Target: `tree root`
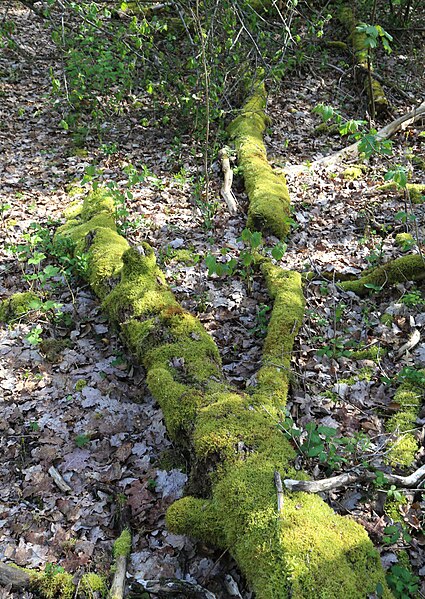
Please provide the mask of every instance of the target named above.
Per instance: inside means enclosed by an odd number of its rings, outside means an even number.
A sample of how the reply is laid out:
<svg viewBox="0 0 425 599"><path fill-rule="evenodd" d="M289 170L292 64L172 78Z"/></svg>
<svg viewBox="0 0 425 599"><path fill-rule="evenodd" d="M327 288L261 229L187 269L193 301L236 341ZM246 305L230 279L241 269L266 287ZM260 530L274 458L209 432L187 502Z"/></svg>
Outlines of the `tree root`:
<svg viewBox="0 0 425 599"><path fill-rule="evenodd" d="M425 263L422 255L407 255L393 260L380 267L375 268L357 280L351 281L344 281L339 284L342 289L346 291L351 291L362 297L366 295L371 289L378 290L384 288L385 286L407 281L420 281L425 279Z"/></svg>
<svg viewBox="0 0 425 599"><path fill-rule="evenodd" d="M254 83L253 92L244 105L238 117L232 121L228 128L228 132L236 147L239 165L243 174L245 186L249 201L247 227L254 230L268 231L280 238L284 238L289 232L290 200L284 176L275 172L268 163L266 150L263 140L263 134L266 127L267 119L265 112L266 100L266 91L264 82L259 78Z"/></svg>
<svg viewBox="0 0 425 599"><path fill-rule="evenodd" d="M318 496L285 494L282 512L276 512L275 470L293 478L297 471L292 467L295 451L276 426L286 400L292 344L303 317L304 304L299 273L286 272L266 261L261 265L274 304L264 348L263 364L258 374L258 383L252 397L228 386L223 377L218 349L198 320L182 309L165 283L163 275L157 266L152 248L145 244L138 248L128 248L127 242L119 240L112 218L113 204L107 193L98 191L86 198L79 215L68 221L56 234L55 243L60 244L63 237L74 240L76 252L86 251L88 261L88 280L102 299L104 308L131 350L146 369L149 389L162 407L170 437L184 447L192 458L191 487L197 490L198 498L187 496L169 507L166 518L169 528L176 533L191 535L230 551L259 599L278 599L292 596L301 599L312 599L321 594L330 599L339 599L343 596L360 599L382 585L384 598L391 598L379 559L364 529L352 520L338 516Z"/></svg>

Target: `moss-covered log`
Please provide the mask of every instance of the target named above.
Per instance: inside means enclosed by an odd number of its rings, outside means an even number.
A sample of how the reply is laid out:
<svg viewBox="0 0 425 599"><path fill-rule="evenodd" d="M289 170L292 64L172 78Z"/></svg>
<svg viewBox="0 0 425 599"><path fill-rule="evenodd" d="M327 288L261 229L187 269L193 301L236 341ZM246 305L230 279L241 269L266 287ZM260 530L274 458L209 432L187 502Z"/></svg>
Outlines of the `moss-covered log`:
<svg viewBox="0 0 425 599"><path fill-rule="evenodd" d="M373 289L386 287L388 285L410 281L421 281L425 279L425 264L422 255L408 255L388 262L382 266L373 269L365 274L359 279L352 281L345 281L340 283L340 287L346 291L351 291L360 296L364 296Z"/></svg>
<svg viewBox="0 0 425 599"><path fill-rule="evenodd" d="M357 20L352 6L348 4L344 4L340 9L338 15L341 22L346 28L350 36L355 60L355 64L358 68L357 73L358 78L367 91L369 103L369 108L374 119L374 113L381 113L387 110L388 106L388 102L381 84L378 80L373 77L373 69L368 56L368 52L365 43L366 35L357 29L360 24Z"/></svg>
<svg viewBox="0 0 425 599"><path fill-rule="evenodd" d="M398 411L388 421L385 428L388 432L396 434L396 439L390 443L390 449L387 455L387 460L391 465L408 467L412 465L415 459L415 455L419 449L419 443L412 431L415 427L415 424L418 417L424 393L424 389L421 384L405 381L399 387L394 397L394 403L399 405Z"/></svg>
<svg viewBox="0 0 425 599"><path fill-rule="evenodd" d="M280 238L284 238L289 233L290 199L284 175L274 172L267 160L267 155L263 137L267 122L267 117L265 113L266 99L266 91L264 81L257 80L254 85L251 94L238 115L229 125L228 132L236 147L239 165L243 174L245 186L249 201L249 205L247 227L253 230L260 230L270 232Z"/></svg>
<svg viewBox="0 0 425 599"><path fill-rule="evenodd" d="M293 467L294 450L277 426L286 400L292 344L302 320L304 307L300 276L296 273L285 272L265 260L262 266L274 305L264 348L263 364L258 374L258 384L251 396L229 387L223 378L218 349L199 321L179 306L157 266L152 248L145 244L136 250L118 239L115 226L107 214L108 196L99 191L87 197L79 216L70 220L56 233L56 244L64 237L73 239L78 250L87 252L90 282L102 299L104 308L113 322L119 327L128 346L146 368L148 386L162 407L170 436L189 453L193 465L191 488L197 490L197 497L188 496L173 504L166 515L170 530L197 537L230 551L255 591L257 599L299 598L362 599L382 584L384 597L391 597L378 556L363 528L351 519L337 516L321 498L303 493L286 493L282 512L278 513L274 477L276 469L285 477L301 476Z"/></svg>

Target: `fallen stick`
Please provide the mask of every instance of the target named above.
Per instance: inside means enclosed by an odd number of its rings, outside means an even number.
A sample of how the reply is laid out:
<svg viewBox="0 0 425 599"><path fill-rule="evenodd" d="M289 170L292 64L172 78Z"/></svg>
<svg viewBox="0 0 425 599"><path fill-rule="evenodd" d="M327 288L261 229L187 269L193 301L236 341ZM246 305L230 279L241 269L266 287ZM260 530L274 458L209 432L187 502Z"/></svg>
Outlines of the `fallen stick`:
<svg viewBox="0 0 425 599"><path fill-rule="evenodd" d="M232 191L233 176L233 172L230 163L229 157L227 153L227 148L224 148L219 151L218 157L221 161L221 166L224 178L223 184L221 190L221 195L225 201L231 214L237 214L237 202L235 197Z"/></svg>
<svg viewBox="0 0 425 599"><path fill-rule="evenodd" d="M115 572L111 587L109 594L109 599L123 599L124 595L125 584L127 565L127 559L131 550L131 535L128 529L125 528L114 544Z"/></svg>
<svg viewBox="0 0 425 599"><path fill-rule="evenodd" d="M159 596L170 595L175 595L178 593L189 599L216 599L216 595L197 584L179 579L162 579L160 580L148 580L140 581L139 584L148 592L158 594Z"/></svg>
<svg viewBox="0 0 425 599"><path fill-rule="evenodd" d="M68 485L56 469L52 466L48 469L48 473L52 476L53 480L60 490L64 492L68 492L72 491L71 487Z"/></svg>
<svg viewBox="0 0 425 599"><path fill-rule="evenodd" d="M372 481L376 479L376 472L365 471L346 473L332 477L315 481L310 481L289 479L285 479L283 482L286 488L290 491L302 491L312 493L319 493L339 488L357 482ZM415 487L425 476L425 464L410 475L405 477L386 473L384 474L386 481L390 484L400 487L408 488Z"/></svg>
<svg viewBox="0 0 425 599"><path fill-rule="evenodd" d="M360 140L328 156L319 159L310 164L310 166L303 165L295 165L283 168L282 171L286 174L292 174L307 173L322 167L331 167L344 160L352 160L358 157L359 153L359 148ZM420 106L405 114L396 119L378 131L375 136L377 141L381 141L389 138L400 130L404 129L415 122L425 114L425 101Z"/></svg>
<svg viewBox="0 0 425 599"><path fill-rule="evenodd" d="M282 482L280 473L276 470L274 474L276 488L277 490L277 497L278 511L280 514L283 510L284 502L284 498Z"/></svg>

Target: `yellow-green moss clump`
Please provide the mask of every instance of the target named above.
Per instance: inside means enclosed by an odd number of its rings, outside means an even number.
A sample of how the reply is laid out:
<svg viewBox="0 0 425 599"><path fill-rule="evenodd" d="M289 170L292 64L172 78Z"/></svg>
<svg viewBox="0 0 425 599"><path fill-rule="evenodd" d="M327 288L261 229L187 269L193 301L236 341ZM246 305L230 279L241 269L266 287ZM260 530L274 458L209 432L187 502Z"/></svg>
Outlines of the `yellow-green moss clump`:
<svg viewBox="0 0 425 599"><path fill-rule="evenodd" d="M350 36L354 53L356 64L358 68L358 77L364 87L367 91L370 108L379 113L387 109L388 105L388 101L381 85L376 79L373 79L372 65L369 65L371 70L371 82L369 81L368 68L368 54L366 44L366 34L356 28L362 23L357 21L354 11L351 4L345 2L340 9L338 15L340 21L346 28Z"/></svg>
<svg viewBox="0 0 425 599"><path fill-rule="evenodd" d="M43 572L31 572L26 570L30 575L31 587L37 590L37 591L43 599L56 599L60 597L62 599L73 599L75 592L75 586L73 583L73 575L66 572L59 572L51 575Z"/></svg>
<svg viewBox="0 0 425 599"><path fill-rule="evenodd" d="M389 419L386 426L387 432L396 434L396 439L390 443L390 449L387 455L387 459L390 464L394 466L403 466L407 467L412 465L419 447L418 441L411 431L415 428L415 423L421 406L424 393L424 388L420 385L411 383L406 381L400 385L394 397L394 402L400 406L396 414Z"/></svg>
<svg viewBox="0 0 425 599"><path fill-rule="evenodd" d="M407 183L406 188L409 194L412 203L416 204L420 204L424 203L425 199L425 184L421 184ZM379 190L383 191L390 190L398 191L402 192L404 190L398 187L394 182L390 182L379 186Z"/></svg>
<svg viewBox="0 0 425 599"><path fill-rule="evenodd" d="M406 245L411 247L415 242L413 236L409 233L404 232L406 233L398 233L395 238L395 241L396 245L403 247L402 248L406 246Z"/></svg>
<svg viewBox="0 0 425 599"><path fill-rule="evenodd" d="M342 174L344 179L347 180L357 180L361 178L362 178L363 174L362 168L353 166L345 169Z"/></svg>
<svg viewBox="0 0 425 599"><path fill-rule="evenodd" d="M346 291L351 291L360 296L366 295L371 289L368 285L382 288L385 286L407 281L419 281L425 279L425 265L422 256L417 254L400 257L370 271L357 280L340 282L340 287Z"/></svg>
<svg viewBox="0 0 425 599"><path fill-rule="evenodd" d="M113 547L114 554L115 559L120 556L128 557L131 551L131 534L128 529L124 529L121 534L114 543L114 549Z"/></svg>
<svg viewBox="0 0 425 599"><path fill-rule="evenodd" d="M156 263L152 248L144 243L140 248L123 251L114 264L122 264L113 290L106 294L104 276L100 270L95 286L102 291L103 307L120 330L129 347L146 369L148 386L162 407L170 436L190 453L192 459L191 486L199 497L187 497L175 503L168 511L167 522L172 531L191 535L228 550L235 558L259 599L299 598L362 599L382 584L384 597L391 597L378 556L364 529L352 520L338 516L318 496L300 493L286 494L283 514L277 514L274 473L277 469L283 477L304 476L293 469L294 449L277 427L279 409L285 404L293 339L301 323L304 303L299 274L281 271L266 260L262 267L274 305L264 349L264 363L258 377L258 385L251 396L230 388L223 379L218 348L197 319L182 309L176 301ZM89 211L88 222L69 223L67 231L79 245L78 235L83 235L85 250L93 261L92 246L97 243L96 255L100 259L109 253L108 243L116 244L115 227L107 228L94 229L87 241L85 237L95 216ZM92 272L98 272L93 262Z"/></svg>
<svg viewBox="0 0 425 599"><path fill-rule="evenodd" d="M236 147L239 165L242 171L246 190L249 200L247 227L253 230L259 230L268 231L280 238L285 237L289 231L290 200L284 176L273 171L267 160L267 154L263 139L263 135L267 122L265 111L266 99L265 82L257 80L254 85L251 95L243 107L239 115L228 127L228 132Z"/></svg>
<svg viewBox="0 0 425 599"><path fill-rule="evenodd" d="M23 292L21 293L16 293L4 300L0 302L0 322L7 322L9 323L18 320L32 310L31 303L35 301L39 303L39 298L34 292Z"/></svg>

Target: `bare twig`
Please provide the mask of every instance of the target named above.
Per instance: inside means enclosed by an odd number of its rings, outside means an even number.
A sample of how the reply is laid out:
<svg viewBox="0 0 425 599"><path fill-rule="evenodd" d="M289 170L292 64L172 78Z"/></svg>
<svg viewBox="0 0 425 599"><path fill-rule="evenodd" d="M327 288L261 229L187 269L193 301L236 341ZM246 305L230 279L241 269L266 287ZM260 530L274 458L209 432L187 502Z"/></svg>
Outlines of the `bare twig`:
<svg viewBox="0 0 425 599"><path fill-rule="evenodd" d="M276 470L274 473L274 478L275 484L277 491L277 497L278 511L280 514L283 510L284 502L284 495L281 477L280 473Z"/></svg>
<svg viewBox="0 0 425 599"><path fill-rule="evenodd" d="M353 471L332 477L315 481L302 481L291 479L285 479L283 482L286 488L291 491L303 491L313 493L318 493L327 491L346 486L346 485L366 481L372 481L376 479L376 473L369 471ZM415 487L425 476L425 464L410 475L405 477L392 474L384 473L385 478L390 484L405 488Z"/></svg>

